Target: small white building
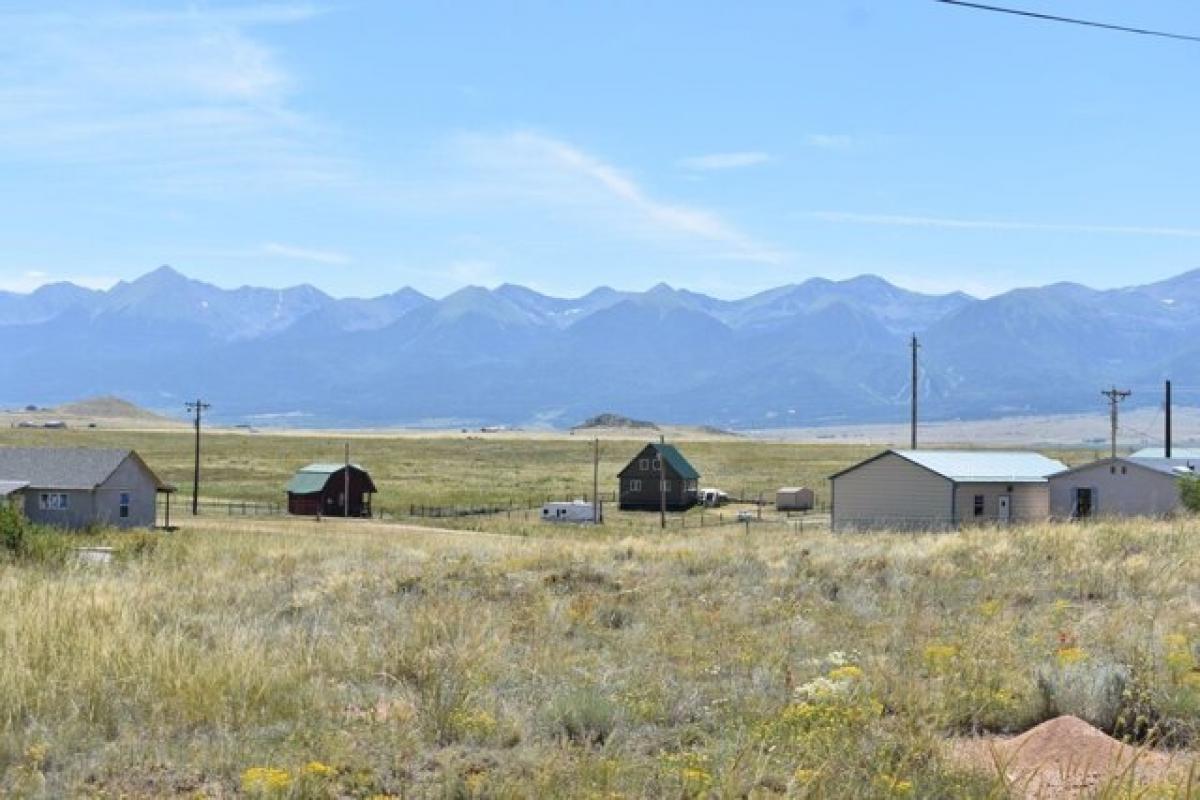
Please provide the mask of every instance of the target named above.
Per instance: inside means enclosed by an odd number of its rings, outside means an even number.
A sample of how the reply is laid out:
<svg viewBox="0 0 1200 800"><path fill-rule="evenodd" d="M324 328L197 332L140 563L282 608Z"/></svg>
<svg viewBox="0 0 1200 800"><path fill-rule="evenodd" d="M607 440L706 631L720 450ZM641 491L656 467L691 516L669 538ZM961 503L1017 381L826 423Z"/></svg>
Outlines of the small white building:
<svg viewBox="0 0 1200 800"><path fill-rule="evenodd" d="M1067 470L1066 465L1037 453L1021 451L888 450L831 476L831 525L833 530L943 530L972 525L1044 520L1050 516L1048 476Z"/></svg>
<svg viewBox="0 0 1200 800"><path fill-rule="evenodd" d="M594 506L590 503L580 500L565 502L550 502L543 505L540 519L545 522L564 523L591 523L596 522Z"/></svg>
<svg viewBox="0 0 1200 800"><path fill-rule="evenodd" d="M1182 509L1179 487L1180 477L1196 475L1200 460L1184 458L1146 458L1120 457L1100 460L1052 475L1049 480L1051 512L1054 517L1062 519L1084 519L1101 516L1166 516Z"/></svg>
<svg viewBox="0 0 1200 800"><path fill-rule="evenodd" d="M814 493L811 489L804 487L784 487L777 490L775 505L777 511L806 511L814 508Z"/></svg>

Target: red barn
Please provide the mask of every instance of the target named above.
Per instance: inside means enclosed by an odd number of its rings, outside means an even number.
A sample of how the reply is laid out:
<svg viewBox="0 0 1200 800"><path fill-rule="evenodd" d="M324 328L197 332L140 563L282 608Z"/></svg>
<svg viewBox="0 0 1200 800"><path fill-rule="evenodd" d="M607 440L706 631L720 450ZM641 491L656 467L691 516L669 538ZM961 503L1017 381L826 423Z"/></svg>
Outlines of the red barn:
<svg viewBox="0 0 1200 800"><path fill-rule="evenodd" d="M330 464L315 463L304 467L295 474L287 486L288 512L297 515L371 517L372 496L377 490L368 472L358 465ZM349 501L347 514L346 499L347 469L349 473Z"/></svg>

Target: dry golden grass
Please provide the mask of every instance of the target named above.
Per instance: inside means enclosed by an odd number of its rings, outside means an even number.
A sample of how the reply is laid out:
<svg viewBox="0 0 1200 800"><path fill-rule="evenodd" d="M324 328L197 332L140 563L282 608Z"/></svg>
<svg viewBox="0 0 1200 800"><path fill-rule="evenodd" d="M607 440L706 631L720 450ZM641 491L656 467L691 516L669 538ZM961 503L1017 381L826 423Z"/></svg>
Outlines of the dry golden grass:
<svg viewBox="0 0 1200 800"><path fill-rule="evenodd" d="M741 528L597 538L586 528L533 537L432 530L367 522L208 519L169 535L101 534L120 549L112 565L82 566L52 547L0 563L0 636L6 660L0 674L0 789L13 796L262 797L560 797L605 796L1003 797L1003 782L945 760L943 741L961 734L1019 732L1054 713L1108 714L1105 695L1079 676L1122 674L1125 686L1116 702L1128 735L1170 735L1172 744L1191 746L1200 716L1197 524L1193 521L1056 526L924 536L843 536Z"/></svg>

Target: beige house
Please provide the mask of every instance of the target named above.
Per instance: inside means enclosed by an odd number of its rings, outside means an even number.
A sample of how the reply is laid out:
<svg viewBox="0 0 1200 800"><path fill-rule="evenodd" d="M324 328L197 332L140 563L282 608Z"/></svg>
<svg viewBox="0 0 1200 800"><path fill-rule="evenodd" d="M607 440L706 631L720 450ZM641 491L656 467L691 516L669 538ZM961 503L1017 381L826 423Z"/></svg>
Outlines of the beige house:
<svg viewBox="0 0 1200 800"><path fill-rule="evenodd" d="M1050 516L1048 476L1067 470L1063 463L1032 452L937 450L889 450L831 476L831 524L834 531L882 529L899 530L947 530L962 526L1043 520Z"/></svg>
<svg viewBox="0 0 1200 800"><path fill-rule="evenodd" d="M158 493L169 493L174 489L160 480L135 451L124 449L106 449L75 447L50 448L0 447L0 496L15 497L26 517L36 523L77 530L92 525L106 525L120 528L151 527L156 523L156 499Z"/></svg>
<svg viewBox="0 0 1200 800"><path fill-rule="evenodd" d="M1164 516L1181 511L1179 480L1181 476L1196 474L1195 468L1200 461L1186 458L1144 458L1126 457L1104 459L1053 475L1049 478L1051 512L1054 517L1064 519L1084 519L1099 516Z"/></svg>

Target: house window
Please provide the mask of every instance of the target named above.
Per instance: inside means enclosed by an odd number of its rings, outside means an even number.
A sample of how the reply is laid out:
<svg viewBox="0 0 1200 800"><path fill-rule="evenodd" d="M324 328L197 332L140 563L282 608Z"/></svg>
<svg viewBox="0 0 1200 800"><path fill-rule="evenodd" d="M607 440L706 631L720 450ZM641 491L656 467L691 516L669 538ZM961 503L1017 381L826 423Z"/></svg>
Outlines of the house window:
<svg viewBox="0 0 1200 800"><path fill-rule="evenodd" d="M639 479L631 479L629 482L629 491L636 492L641 491L642 487L642 481Z"/></svg>
<svg viewBox="0 0 1200 800"><path fill-rule="evenodd" d="M671 491L671 482L668 480L663 480L662 483L663 487L663 491L667 492Z"/></svg>
<svg viewBox="0 0 1200 800"><path fill-rule="evenodd" d="M1127 468L1124 464L1121 467L1121 474L1123 475L1127 474Z"/></svg>
<svg viewBox="0 0 1200 800"><path fill-rule="evenodd" d="M656 472L662 470L661 459L655 458L652 462L652 467Z"/></svg>
<svg viewBox="0 0 1200 800"><path fill-rule="evenodd" d="M984 515L985 505L985 495L974 495L974 517L981 517Z"/></svg>
<svg viewBox="0 0 1200 800"><path fill-rule="evenodd" d="M649 469L649 459L643 458L639 460L639 468L641 471L645 471Z"/></svg>
<svg viewBox="0 0 1200 800"><path fill-rule="evenodd" d="M45 511L67 511L69 506L68 495L64 493L46 493L44 492L39 494L39 509Z"/></svg>
<svg viewBox="0 0 1200 800"><path fill-rule="evenodd" d="M129 517L130 513L130 493L126 492L121 492L119 496L119 517L125 519Z"/></svg>

